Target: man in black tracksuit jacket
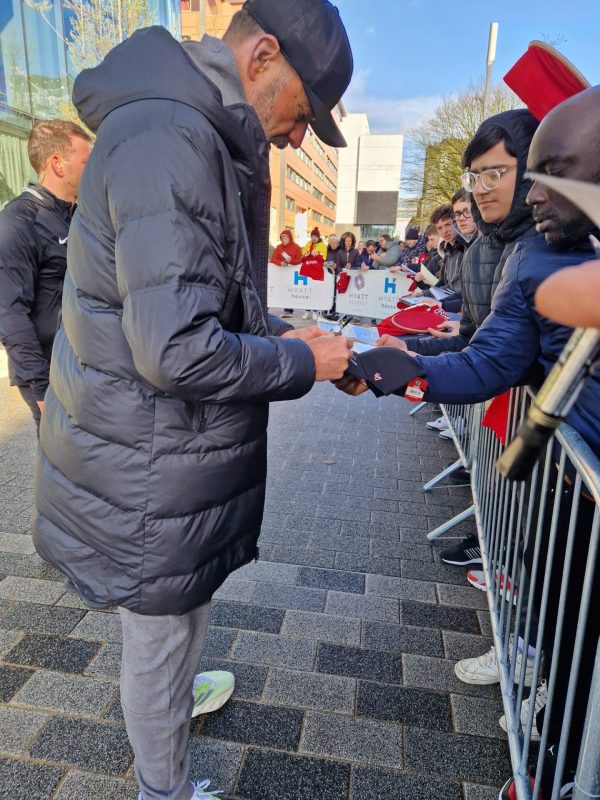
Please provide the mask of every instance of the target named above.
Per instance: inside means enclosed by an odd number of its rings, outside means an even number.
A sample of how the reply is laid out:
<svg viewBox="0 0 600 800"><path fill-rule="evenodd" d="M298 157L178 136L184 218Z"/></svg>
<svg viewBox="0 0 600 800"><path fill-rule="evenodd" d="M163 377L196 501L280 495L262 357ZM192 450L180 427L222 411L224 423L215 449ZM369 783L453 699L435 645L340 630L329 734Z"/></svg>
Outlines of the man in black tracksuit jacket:
<svg viewBox="0 0 600 800"><path fill-rule="evenodd" d="M49 384L50 359L54 338L58 325L66 263L67 240L79 182L90 148L90 138L83 129L71 122L48 121L36 124L30 135L28 145L30 160L40 182L31 183L0 212L0 340L7 351L11 384L17 386L38 425L45 394Z"/></svg>

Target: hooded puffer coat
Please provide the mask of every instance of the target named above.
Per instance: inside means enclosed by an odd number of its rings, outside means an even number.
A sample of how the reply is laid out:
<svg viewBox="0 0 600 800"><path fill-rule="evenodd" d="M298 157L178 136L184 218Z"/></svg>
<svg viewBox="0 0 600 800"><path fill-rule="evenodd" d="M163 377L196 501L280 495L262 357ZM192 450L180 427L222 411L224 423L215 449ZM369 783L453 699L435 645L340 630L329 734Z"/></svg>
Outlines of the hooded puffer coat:
<svg viewBox="0 0 600 800"><path fill-rule="evenodd" d="M219 89L205 77L180 44L162 27L139 31L111 51L99 67L82 72L75 83L74 100L82 120L99 135L81 182L79 205L70 230L62 326L56 338L42 427L35 496L34 541L40 555L59 569L88 601L116 603L143 615L181 614L206 603L231 571L255 558L264 505L268 402L300 397L313 386L315 366L310 349L301 341L271 337L256 285L266 273L269 217L268 146L254 111L245 102L224 106Z"/></svg>

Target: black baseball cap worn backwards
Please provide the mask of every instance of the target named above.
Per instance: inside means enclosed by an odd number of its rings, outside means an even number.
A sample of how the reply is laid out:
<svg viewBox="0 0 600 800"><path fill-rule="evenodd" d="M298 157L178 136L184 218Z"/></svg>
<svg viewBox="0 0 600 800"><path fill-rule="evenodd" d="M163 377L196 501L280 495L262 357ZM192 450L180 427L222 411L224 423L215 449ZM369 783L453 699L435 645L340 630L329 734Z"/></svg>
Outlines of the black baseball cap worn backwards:
<svg viewBox="0 0 600 800"><path fill-rule="evenodd" d="M315 133L325 144L335 147L346 147L346 142L336 123L331 111L340 100L349 85L353 71L353 57L348 37L337 8L328 0L246 0L243 8L265 32L275 37L278 41L283 55L301 78L315 117L310 124Z"/></svg>

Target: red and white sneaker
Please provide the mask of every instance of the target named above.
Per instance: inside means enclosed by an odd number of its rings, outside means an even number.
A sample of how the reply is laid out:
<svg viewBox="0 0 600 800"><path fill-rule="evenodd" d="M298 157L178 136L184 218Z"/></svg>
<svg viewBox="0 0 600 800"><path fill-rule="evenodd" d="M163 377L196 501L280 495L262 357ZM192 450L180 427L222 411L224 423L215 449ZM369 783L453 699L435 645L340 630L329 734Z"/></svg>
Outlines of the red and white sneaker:
<svg viewBox="0 0 600 800"><path fill-rule="evenodd" d="M518 591L515 589L513 593L513 585L512 578L504 573L499 574L497 571L495 577L496 582L500 577L500 591L503 592L506 584L507 592L506 599L510 601L511 599L514 605L517 601ZM485 591L487 587L486 577L483 570L469 570L467 573L467 580L471 586L481 591Z"/></svg>
<svg viewBox="0 0 600 800"><path fill-rule="evenodd" d="M502 788L498 796L498 800L517 800L517 796L514 779L510 778ZM575 784L574 782L570 782L563 785L558 796L562 800L568 800L573 798ZM535 786L534 778L530 776L530 783L532 790ZM544 800L544 796L540 791L539 800Z"/></svg>

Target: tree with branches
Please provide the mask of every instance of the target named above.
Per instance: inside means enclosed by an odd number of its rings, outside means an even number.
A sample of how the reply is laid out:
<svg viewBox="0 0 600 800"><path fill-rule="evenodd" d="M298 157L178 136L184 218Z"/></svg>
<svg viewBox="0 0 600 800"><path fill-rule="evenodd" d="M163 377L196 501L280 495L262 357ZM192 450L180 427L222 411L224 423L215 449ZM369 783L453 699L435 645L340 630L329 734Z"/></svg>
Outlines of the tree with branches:
<svg viewBox="0 0 600 800"><path fill-rule="evenodd" d="M408 171L402 182L406 193L421 197L416 221L422 225L428 221L430 213L436 206L447 203L461 185L462 157L467 144L483 121L483 81L454 96L445 97L431 118L410 132L409 136L413 143L412 154L407 165ZM502 84L494 84L490 89L486 104L485 118L507 110L523 106L515 94Z"/></svg>

